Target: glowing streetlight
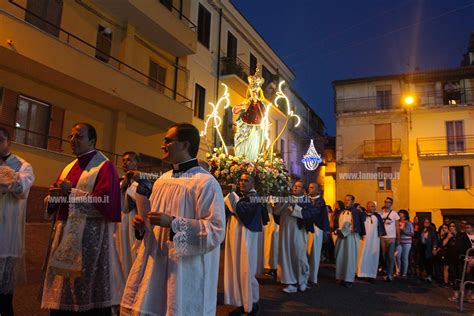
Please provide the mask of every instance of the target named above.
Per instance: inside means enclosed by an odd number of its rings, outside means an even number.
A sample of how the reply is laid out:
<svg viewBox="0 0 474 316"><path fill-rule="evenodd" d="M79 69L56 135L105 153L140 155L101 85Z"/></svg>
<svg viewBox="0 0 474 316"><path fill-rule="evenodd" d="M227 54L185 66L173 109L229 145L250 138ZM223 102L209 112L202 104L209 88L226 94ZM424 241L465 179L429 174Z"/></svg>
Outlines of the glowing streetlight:
<svg viewBox="0 0 474 316"><path fill-rule="evenodd" d="M413 105L414 101L414 97L410 95L409 95L405 97L404 101L406 106L410 106Z"/></svg>
<svg viewBox="0 0 474 316"><path fill-rule="evenodd" d="M406 95L404 99L405 107L408 108L408 115L409 125L409 129L412 130L412 126L411 111L411 107L414 103L414 97L411 95Z"/></svg>

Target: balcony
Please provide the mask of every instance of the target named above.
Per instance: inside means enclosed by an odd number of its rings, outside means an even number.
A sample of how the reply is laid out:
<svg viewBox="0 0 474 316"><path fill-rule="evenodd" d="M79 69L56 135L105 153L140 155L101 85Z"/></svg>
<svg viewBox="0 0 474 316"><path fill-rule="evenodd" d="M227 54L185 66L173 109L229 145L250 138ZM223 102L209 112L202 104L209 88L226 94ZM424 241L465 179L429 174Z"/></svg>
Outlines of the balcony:
<svg viewBox="0 0 474 316"><path fill-rule="evenodd" d="M42 83L81 97L115 110L123 111L152 124L165 127L174 122L192 120L192 102L175 88L167 87L155 79L148 76L143 72L106 53L75 35L59 28L59 37L55 37L0 9L0 67L11 73L18 74L23 77L41 81ZM106 64L95 57L97 51L110 59Z"/></svg>
<svg viewBox="0 0 474 316"><path fill-rule="evenodd" d="M363 158L367 159L384 158L401 158L402 154L401 153L401 139L386 139L384 140L365 140L363 148Z"/></svg>
<svg viewBox="0 0 474 316"><path fill-rule="evenodd" d="M243 61L236 57L222 57L220 63L220 80L238 93L242 96L246 95L248 84L248 77L250 72L250 68Z"/></svg>
<svg viewBox="0 0 474 316"><path fill-rule="evenodd" d="M163 48L176 56L181 57L196 53L197 44L196 25L192 22L183 14L183 10L177 9L167 1L166 4L159 1L141 0L94 0L94 2L103 7L108 12L119 18L132 24L136 27L137 32L157 43Z"/></svg>
<svg viewBox="0 0 474 316"><path fill-rule="evenodd" d="M336 95L335 108L337 114L354 112L379 111L394 109L401 109L404 104L403 100L406 95L404 94L386 94L382 96L373 96L349 98L338 98ZM416 106L430 107L441 106L474 105L474 89L460 88L448 92L444 91L439 91L419 93L414 92Z"/></svg>
<svg viewBox="0 0 474 316"><path fill-rule="evenodd" d="M449 157L458 156L474 156L474 135L467 135L462 137L441 137L419 138L417 140L417 151L419 157L441 157L445 156Z"/></svg>

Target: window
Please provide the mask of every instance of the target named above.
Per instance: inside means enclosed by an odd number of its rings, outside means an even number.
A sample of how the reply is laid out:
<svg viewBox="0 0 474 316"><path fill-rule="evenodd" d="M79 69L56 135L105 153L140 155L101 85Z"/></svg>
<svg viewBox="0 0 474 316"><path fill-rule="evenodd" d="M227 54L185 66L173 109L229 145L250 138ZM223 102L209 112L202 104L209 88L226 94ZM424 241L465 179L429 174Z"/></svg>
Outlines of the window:
<svg viewBox="0 0 474 316"><path fill-rule="evenodd" d="M109 61L110 51L111 53L112 39L112 31L110 28L102 26L103 25L98 25L97 34L96 46L96 50L95 57L100 60L107 63Z"/></svg>
<svg viewBox="0 0 474 316"><path fill-rule="evenodd" d="M4 89L4 87L0 87L0 105L3 104Z"/></svg>
<svg viewBox="0 0 474 316"><path fill-rule="evenodd" d="M378 190L381 191L391 190L391 167L380 167L378 168L377 169L377 176Z"/></svg>
<svg viewBox="0 0 474 316"><path fill-rule="evenodd" d="M233 60L235 60L237 56L237 38L230 32L228 32L227 43L227 57Z"/></svg>
<svg viewBox="0 0 474 316"><path fill-rule="evenodd" d="M285 141L284 139L280 139L280 149L281 157L284 158L285 156Z"/></svg>
<svg viewBox="0 0 474 316"><path fill-rule="evenodd" d="M28 11L25 16L25 20L30 23L54 36L58 37L59 36L62 14L63 4L63 0L28 0L27 5L27 9Z"/></svg>
<svg viewBox="0 0 474 316"><path fill-rule="evenodd" d="M250 74L253 75L254 75L256 70L257 64L257 59L251 52L250 54Z"/></svg>
<svg viewBox="0 0 474 316"><path fill-rule="evenodd" d="M149 73L149 77L152 79L149 79L149 86L163 93L165 92L166 76L166 68L162 67L158 64L151 60L150 59Z"/></svg>
<svg viewBox="0 0 474 316"><path fill-rule="evenodd" d="M262 77L265 79L264 86L265 87L273 81L273 76L271 72L264 66L262 66Z"/></svg>
<svg viewBox="0 0 474 316"><path fill-rule="evenodd" d="M452 81L448 82L443 83L443 101L445 105L457 104L461 103L461 92L460 85L459 81Z"/></svg>
<svg viewBox="0 0 474 316"><path fill-rule="evenodd" d="M48 133L50 117L50 107L48 104L23 96L19 96L18 105L15 122L16 130L14 138L15 142L21 143L32 146L45 148L47 147Z"/></svg>
<svg viewBox="0 0 474 316"><path fill-rule="evenodd" d="M463 129L463 121L459 120L457 121L446 121L446 130L447 146L448 154L452 153L461 152L465 151L465 141Z"/></svg>
<svg viewBox="0 0 474 316"><path fill-rule="evenodd" d="M171 0L160 0L160 3L166 7L167 9L171 11L173 6L173 1Z"/></svg>
<svg viewBox="0 0 474 316"><path fill-rule="evenodd" d="M205 111L205 96L206 92L205 88L196 83L195 85L195 89L194 110L194 114L195 116L201 118L199 119L204 119Z"/></svg>
<svg viewBox="0 0 474 316"><path fill-rule="evenodd" d="M198 19L198 41L203 45L209 49L210 41L211 19L211 15L209 11L201 4L199 4Z"/></svg>
<svg viewBox="0 0 474 316"><path fill-rule="evenodd" d="M417 95L421 105L435 105L436 103L436 91L435 84L433 83L429 83L427 84L417 84L416 87L416 95Z"/></svg>
<svg viewBox="0 0 474 316"><path fill-rule="evenodd" d="M464 166L455 166L443 167L443 172L442 176L443 184L443 189L466 189L470 188L471 184L470 174L470 168L469 164Z"/></svg>
<svg viewBox="0 0 474 316"><path fill-rule="evenodd" d="M228 108L223 111L225 111L223 123L223 137L226 144L233 144L233 114L232 109L233 108L229 107Z"/></svg>
<svg viewBox="0 0 474 316"><path fill-rule="evenodd" d="M376 86L376 96L377 108L380 109L388 109L392 107L392 95L391 86L389 85L385 85L381 86Z"/></svg>

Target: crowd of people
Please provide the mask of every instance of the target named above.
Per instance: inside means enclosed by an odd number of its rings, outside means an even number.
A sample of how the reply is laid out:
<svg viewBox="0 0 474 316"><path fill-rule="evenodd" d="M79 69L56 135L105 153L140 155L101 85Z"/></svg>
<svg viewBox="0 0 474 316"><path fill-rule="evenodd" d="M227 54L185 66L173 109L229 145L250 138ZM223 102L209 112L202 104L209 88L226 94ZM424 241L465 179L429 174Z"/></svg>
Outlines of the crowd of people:
<svg viewBox="0 0 474 316"><path fill-rule="evenodd" d="M162 146L164 153L163 160L172 165L172 169L158 177L138 171L138 155L131 151L124 153L122 159L124 175L120 180L115 166L96 148L97 136L95 128L87 123L77 123L72 128L70 138L72 151L76 158L61 171L45 198L45 216L52 221L52 232L43 271L44 280L41 290L41 306L53 315L214 315L216 311L221 245L224 253L223 271L224 303L236 307L229 315L257 315L261 310L257 274L264 273L282 283L282 291L289 294L307 291L318 283L318 272L322 259L335 264L336 280L346 287L351 287L356 277L373 283L382 272L387 282L412 275L422 277L428 282L438 280L442 285L456 288L451 300L459 299L459 280L463 265L463 256L474 240L470 223L462 221L458 225L448 220L437 230L428 218L411 220L406 210L394 211L392 198L387 197L380 212L375 201L368 201L364 207L356 203L354 195L347 195L332 208L324 201L318 183L310 183L307 188L299 179L293 184L290 197L259 197L257 178L253 173L245 173L224 193L204 162L196 160L201 136L195 126L186 123L174 124L166 132ZM24 273L26 199L34 180L32 165L10 152L10 133L0 126L0 186L2 206L0 212L0 315L13 315L13 291Z"/></svg>

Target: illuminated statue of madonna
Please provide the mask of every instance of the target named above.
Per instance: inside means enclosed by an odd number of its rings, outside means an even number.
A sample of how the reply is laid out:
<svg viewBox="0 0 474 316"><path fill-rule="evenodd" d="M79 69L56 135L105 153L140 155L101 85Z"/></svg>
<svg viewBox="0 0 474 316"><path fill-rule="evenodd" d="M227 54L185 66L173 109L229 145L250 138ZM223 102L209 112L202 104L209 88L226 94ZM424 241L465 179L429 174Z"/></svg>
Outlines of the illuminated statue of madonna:
<svg viewBox="0 0 474 316"><path fill-rule="evenodd" d="M261 152L266 138L265 129L267 122L265 122L265 114L267 105L265 104L263 92L261 86L263 85L264 81L260 74L260 66L258 65L254 76L248 76L249 85L247 91L247 97L244 103L233 106L233 113L238 116L236 123L237 128L234 138L234 147L236 156L244 156L249 160L255 160L260 152Z"/></svg>

